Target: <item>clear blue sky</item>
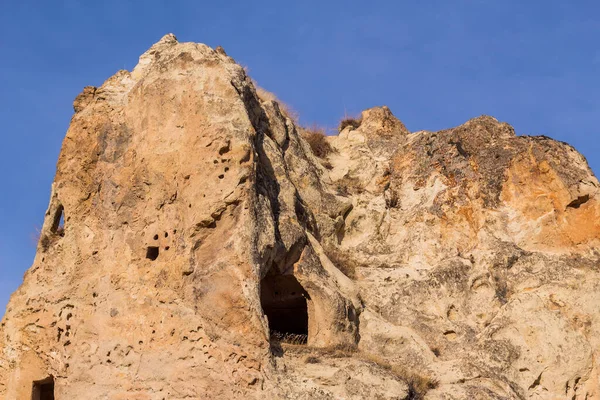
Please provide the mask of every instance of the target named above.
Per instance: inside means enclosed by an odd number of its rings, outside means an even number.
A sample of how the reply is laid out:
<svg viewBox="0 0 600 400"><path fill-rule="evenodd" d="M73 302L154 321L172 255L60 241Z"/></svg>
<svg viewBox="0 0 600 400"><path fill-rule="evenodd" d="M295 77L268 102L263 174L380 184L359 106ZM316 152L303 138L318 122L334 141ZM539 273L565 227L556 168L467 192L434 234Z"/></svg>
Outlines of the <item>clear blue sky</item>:
<svg viewBox="0 0 600 400"><path fill-rule="evenodd" d="M598 127L600 116L600 3L596 1L535 0L409 1L229 1L168 1L0 0L0 170L5 172L0 194L0 316L11 292L17 288L33 259L35 248L32 238L46 208L57 156L72 113L72 101L85 85L99 85L119 69L133 69L139 55L166 33L173 32L180 41L202 42L214 47L220 45L241 64L248 66L252 77L299 112L301 123L334 127L341 116L377 105L388 105L410 130L436 130L457 125L485 113L512 124L519 134L543 134L571 143L587 157L594 171L600 170Z"/></svg>

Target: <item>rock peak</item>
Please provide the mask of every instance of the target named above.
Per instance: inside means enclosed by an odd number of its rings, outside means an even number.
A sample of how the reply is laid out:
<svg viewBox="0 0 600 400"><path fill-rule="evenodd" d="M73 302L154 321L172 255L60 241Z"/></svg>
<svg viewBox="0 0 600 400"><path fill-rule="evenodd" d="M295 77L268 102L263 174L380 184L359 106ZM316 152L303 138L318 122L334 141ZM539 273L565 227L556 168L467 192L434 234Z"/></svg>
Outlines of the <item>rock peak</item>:
<svg viewBox="0 0 600 400"><path fill-rule="evenodd" d="M155 44L174 44L178 43L178 41L176 37L173 33L169 33L165 35Z"/></svg>
<svg viewBox="0 0 600 400"><path fill-rule="evenodd" d="M483 115L471 119L464 123L461 127L463 127L467 130L471 130L475 131L479 129L485 130L495 137L512 137L516 136L515 130L512 126L505 122L500 122L494 117L487 115Z"/></svg>
<svg viewBox="0 0 600 400"><path fill-rule="evenodd" d="M375 107L365 110L361 114L361 125L366 132L375 132L381 135L406 135L410 133L403 123L397 118L393 114L387 106L382 106L378 107Z"/></svg>

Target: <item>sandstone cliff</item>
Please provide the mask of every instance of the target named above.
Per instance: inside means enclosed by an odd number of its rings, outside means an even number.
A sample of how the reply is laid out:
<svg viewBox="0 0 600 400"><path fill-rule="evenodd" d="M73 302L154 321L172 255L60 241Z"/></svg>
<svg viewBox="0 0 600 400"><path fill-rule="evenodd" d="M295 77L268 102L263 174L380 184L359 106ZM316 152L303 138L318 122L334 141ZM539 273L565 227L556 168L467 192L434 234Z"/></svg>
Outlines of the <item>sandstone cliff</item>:
<svg viewBox="0 0 600 400"><path fill-rule="evenodd" d="M53 391L57 399L265 399L600 399L600 270L600 218L599 185L583 157L568 145L543 137L516 136L511 126L483 116L442 132L409 132L386 106L367 110L328 141L333 150L317 158L299 128L276 102L259 96L250 78L224 51L193 43L180 43L169 34L144 53L133 72L120 71L98 88L87 86L74 102L75 113L63 144L35 261L11 300L0 328L0 399L47 399Z"/></svg>

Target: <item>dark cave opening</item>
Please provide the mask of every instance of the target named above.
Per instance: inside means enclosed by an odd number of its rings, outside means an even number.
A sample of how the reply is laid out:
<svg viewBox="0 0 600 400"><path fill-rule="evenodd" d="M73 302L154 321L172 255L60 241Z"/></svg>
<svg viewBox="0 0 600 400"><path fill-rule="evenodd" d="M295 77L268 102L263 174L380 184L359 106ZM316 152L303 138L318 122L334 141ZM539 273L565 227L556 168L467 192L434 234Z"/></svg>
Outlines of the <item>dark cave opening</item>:
<svg viewBox="0 0 600 400"><path fill-rule="evenodd" d="M52 376L48 378L40 381L33 382L32 396L32 400L55 400L54 393L54 380Z"/></svg>
<svg viewBox="0 0 600 400"><path fill-rule="evenodd" d="M60 204L55 211L51 228L51 232L60 236L64 236L64 223L65 225L64 207Z"/></svg>
<svg viewBox="0 0 600 400"><path fill-rule="evenodd" d="M269 274L261 281L261 304L264 312L268 319L270 335L276 337L281 340L286 341L291 338L295 343L306 343L308 332L308 318L307 299L311 299L308 294L293 275L279 275Z"/></svg>
<svg viewBox="0 0 600 400"><path fill-rule="evenodd" d="M152 261L156 260L158 258L159 254L159 247L153 246L149 246L147 249L146 254L146 258L151 260Z"/></svg>

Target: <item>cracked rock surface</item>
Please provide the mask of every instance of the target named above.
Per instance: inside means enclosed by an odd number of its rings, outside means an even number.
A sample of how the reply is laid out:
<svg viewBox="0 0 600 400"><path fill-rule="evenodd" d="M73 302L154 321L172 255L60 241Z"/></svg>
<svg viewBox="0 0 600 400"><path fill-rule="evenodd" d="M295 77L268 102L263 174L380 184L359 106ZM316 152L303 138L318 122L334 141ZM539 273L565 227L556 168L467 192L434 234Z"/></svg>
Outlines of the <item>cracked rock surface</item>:
<svg viewBox="0 0 600 400"><path fill-rule="evenodd" d="M261 99L246 72L220 48L214 50L202 44L180 42L168 34L143 54L133 72L120 71L99 87L86 87L74 102L74 114L61 151L36 257L20 288L12 296L0 328L0 399L30 399L35 391L52 389L57 399L405 399L600 399L600 221L599 184L583 157L569 145L543 137L516 136L512 127L485 115L443 132L409 132L387 107L372 108L334 137L326 137L333 150L323 159L315 156L299 127L274 100ZM270 332L269 326L303 338L299 343L283 343Z"/></svg>

